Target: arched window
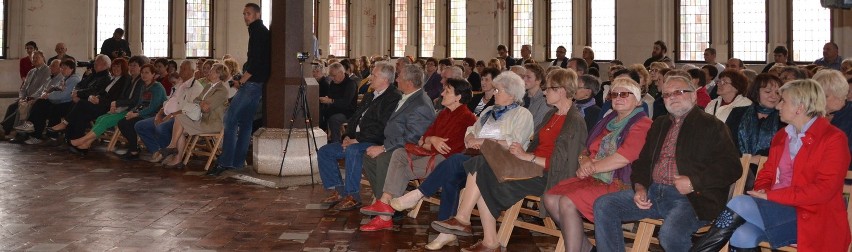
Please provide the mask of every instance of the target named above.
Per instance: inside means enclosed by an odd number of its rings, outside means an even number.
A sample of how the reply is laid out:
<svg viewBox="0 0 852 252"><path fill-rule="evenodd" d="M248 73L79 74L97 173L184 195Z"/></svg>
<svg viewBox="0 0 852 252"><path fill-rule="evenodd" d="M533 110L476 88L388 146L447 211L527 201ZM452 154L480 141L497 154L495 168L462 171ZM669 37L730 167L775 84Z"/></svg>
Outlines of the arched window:
<svg viewBox="0 0 852 252"><path fill-rule="evenodd" d="M767 29L766 16L767 18L766 5L766 0L737 0L731 2L731 37L732 57L737 58L743 61L762 62L766 62Z"/></svg>
<svg viewBox="0 0 852 252"><path fill-rule="evenodd" d="M791 8L791 21L792 25L790 33L792 38L792 60L800 62L812 62L817 59L822 58L822 49L825 43L831 41L831 21L830 10L822 7L819 0L793 0Z"/></svg>
<svg viewBox="0 0 852 252"><path fill-rule="evenodd" d="M616 58L616 14L615 0L595 0L590 2L591 10L591 41L590 45L593 49L595 53L595 60L612 60Z"/></svg>
<svg viewBox="0 0 852 252"><path fill-rule="evenodd" d="M434 53L434 48L436 40L436 0L421 0L420 9L420 19L419 26L420 30L419 43L419 57L432 57Z"/></svg>
<svg viewBox="0 0 852 252"><path fill-rule="evenodd" d="M533 34L533 0L513 0L512 4L511 29L511 57L517 57L520 53L521 46L527 44L532 44Z"/></svg>
<svg viewBox="0 0 852 252"><path fill-rule="evenodd" d="M170 0L145 0L143 3L142 40L143 48L143 55L150 57L169 57L170 50L169 49L170 43L169 22L171 14Z"/></svg>
<svg viewBox="0 0 852 252"><path fill-rule="evenodd" d="M391 54L392 57L403 57L405 52L405 48L407 43L408 33L408 11L407 0L394 0L393 6L393 16L392 25L393 37L392 42L393 46Z"/></svg>
<svg viewBox="0 0 852 252"><path fill-rule="evenodd" d="M683 61L703 61L703 51L710 46L710 0L678 0L678 32L677 41L676 60Z"/></svg>
<svg viewBox="0 0 852 252"><path fill-rule="evenodd" d="M572 23L573 13L572 0L551 0L549 8L549 52L549 59L556 59L556 48L563 45L567 50L567 57L570 57L573 42Z"/></svg>
<svg viewBox="0 0 852 252"><path fill-rule="evenodd" d="M449 39L450 53L450 57L455 58L462 58L466 57L466 28L467 24L466 17L466 0L450 0L449 12L450 18L450 34Z"/></svg>
<svg viewBox="0 0 852 252"><path fill-rule="evenodd" d="M329 0L329 50L328 54L333 55L336 57L348 57L348 2L347 0Z"/></svg>
<svg viewBox="0 0 852 252"><path fill-rule="evenodd" d="M186 57L190 58L207 57L212 56L212 48L211 44L212 38L212 0L186 0Z"/></svg>
<svg viewBox="0 0 852 252"><path fill-rule="evenodd" d="M123 0L97 0L96 19L96 37L94 49L95 54L99 54L103 42L112 37L116 28L122 28L125 32L125 39L127 35L126 23L127 3Z"/></svg>

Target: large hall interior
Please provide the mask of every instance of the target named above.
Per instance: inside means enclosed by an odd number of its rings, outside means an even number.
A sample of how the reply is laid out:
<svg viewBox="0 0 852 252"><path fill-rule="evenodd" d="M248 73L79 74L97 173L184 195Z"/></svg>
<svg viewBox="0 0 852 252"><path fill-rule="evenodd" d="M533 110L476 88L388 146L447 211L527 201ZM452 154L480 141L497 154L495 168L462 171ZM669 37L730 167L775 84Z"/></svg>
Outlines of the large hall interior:
<svg viewBox="0 0 852 252"><path fill-rule="evenodd" d="M849 164L852 121L852 4L845 0L107 0L0 0L0 109L6 108L0 131L0 251L610 251L613 244L625 251L678 251L708 243L708 237L727 236L715 251L852 251L850 247L852 168ZM775 227L765 211L759 225L731 204L745 198L756 207L793 219ZM601 198L629 192L628 207L646 215L633 219L625 212L605 211ZM743 242L743 235L717 226L723 216L757 231L756 241ZM695 221L673 226L670 208L687 210ZM505 170L533 168L535 175L505 175ZM672 191L678 206L666 204ZM604 222L612 224L608 233L600 228ZM784 234L793 240L776 243Z"/></svg>

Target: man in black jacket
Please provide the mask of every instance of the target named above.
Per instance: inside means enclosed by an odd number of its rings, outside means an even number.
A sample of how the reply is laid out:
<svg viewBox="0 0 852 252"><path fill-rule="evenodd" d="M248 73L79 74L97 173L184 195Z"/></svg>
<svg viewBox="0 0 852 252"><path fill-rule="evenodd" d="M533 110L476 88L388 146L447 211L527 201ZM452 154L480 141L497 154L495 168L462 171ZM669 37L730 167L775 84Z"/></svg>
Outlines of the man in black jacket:
<svg viewBox="0 0 852 252"><path fill-rule="evenodd" d="M88 76L79 83L72 92L72 102L76 103L73 108L66 117L68 122L67 126L66 139L76 139L82 137L85 133L90 122L99 116L107 112L109 106L98 105L100 102L98 96L111 81L109 72L111 61L105 54L96 56L93 68L93 73Z"/></svg>
<svg viewBox="0 0 852 252"><path fill-rule="evenodd" d="M346 133L342 143L330 143L320 148L317 154L319 171L324 187L331 190L331 195L322 201L325 203L337 203L336 209L347 210L355 209L361 206L359 193L363 158L368 148L373 146L382 145L385 140L385 127L392 113L396 110L398 103L402 96L400 92L391 83L395 74L395 67L387 62L378 62L373 69L371 76L371 86L374 91L365 95L360 105L348 122ZM344 185L338 165L338 159L345 159L346 181Z"/></svg>
<svg viewBox="0 0 852 252"><path fill-rule="evenodd" d="M319 97L320 107L320 127L328 130L330 136L329 143L341 142L341 137L340 127L344 123L351 117L355 110L356 104L357 86L356 82L347 75L344 66L339 63L334 63L329 66L329 77L332 81L329 85L325 96Z"/></svg>
<svg viewBox="0 0 852 252"><path fill-rule="evenodd" d="M248 43L247 60L243 66L242 79L234 81L233 87L239 89L232 99L224 117L224 127L222 145L222 153L218 159L218 163L216 167L208 171L207 175L216 176L229 169L239 169L244 166L252 135L254 115L260 103L264 85L268 80L270 73L271 53L270 36L268 28L262 23L260 6L254 3L247 3L245 7L243 13L245 23L248 27L249 39Z"/></svg>
<svg viewBox="0 0 852 252"><path fill-rule="evenodd" d="M112 59L123 57L130 57L131 53L128 41L123 39L125 31L121 28L116 28L113 34L113 37L106 39L102 44L100 53L108 56Z"/></svg>
<svg viewBox="0 0 852 252"><path fill-rule="evenodd" d="M622 222L635 221L645 218L664 219L659 234L660 245L667 251L688 251L692 245L691 236L699 228L715 218L725 207L730 185L737 180L742 171L738 158L739 154L724 123L697 107L695 89L687 78L680 76L670 76L665 83L662 96L669 114L656 119L649 130L639 158L633 162L631 177L633 189L605 195L596 200L594 206L596 246L599 251L623 251L624 241L621 227Z"/></svg>

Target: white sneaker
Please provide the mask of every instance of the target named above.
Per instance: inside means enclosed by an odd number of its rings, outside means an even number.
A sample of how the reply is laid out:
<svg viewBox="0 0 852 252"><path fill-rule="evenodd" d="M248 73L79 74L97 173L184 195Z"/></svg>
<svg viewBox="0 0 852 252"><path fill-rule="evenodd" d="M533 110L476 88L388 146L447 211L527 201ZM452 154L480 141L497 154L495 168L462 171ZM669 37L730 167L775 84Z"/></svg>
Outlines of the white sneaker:
<svg viewBox="0 0 852 252"><path fill-rule="evenodd" d="M31 121L26 121L21 124L13 128L16 130L20 132L22 132L29 133L34 131L34 126Z"/></svg>
<svg viewBox="0 0 852 252"><path fill-rule="evenodd" d="M41 140L37 138L32 137L25 141L25 144L32 145L36 145L42 143L42 140Z"/></svg>

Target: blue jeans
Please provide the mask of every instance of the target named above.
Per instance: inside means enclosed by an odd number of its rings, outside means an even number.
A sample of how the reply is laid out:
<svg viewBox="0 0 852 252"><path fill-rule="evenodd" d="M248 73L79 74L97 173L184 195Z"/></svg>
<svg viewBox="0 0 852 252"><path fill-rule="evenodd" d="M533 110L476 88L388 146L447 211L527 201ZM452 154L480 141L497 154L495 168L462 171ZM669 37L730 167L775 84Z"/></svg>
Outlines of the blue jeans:
<svg viewBox="0 0 852 252"><path fill-rule="evenodd" d="M344 150L340 143L330 143L321 147L317 154L319 171L324 188L331 189L336 189L343 197L351 195L356 201L360 201L360 183L362 175L362 163L367 148L376 145L372 143L358 143L350 145ZM338 159L345 159L346 180L345 187L342 179L338 164Z"/></svg>
<svg viewBox="0 0 852 252"><path fill-rule="evenodd" d="M218 159L218 165L223 167L236 168L243 168L251 139L252 127L253 119L259 105L263 90L263 83L257 82L245 82L239 89L232 99L224 117L224 131L222 143L222 153Z"/></svg>
<svg viewBox="0 0 852 252"><path fill-rule="evenodd" d="M174 118L163 122L158 125L154 125L154 117L138 121L134 126L135 130L145 146L150 153L154 153L168 146L172 136L172 130L174 122Z"/></svg>
<svg viewBox="0 0 852 252"><path fill-rule="evenodd" d="M441 195L441 204L439 205L438 220L446 220L455 215L458 209L460 190L465 187L467 176L463 163L472 157L462 154L454 154L447 159L439 163L428 177L423 181L418 189L426 196L434 195L439 189L443 188Z"/></svg>
<svg viewBox="0 0 852 252"><path fill-rule="evenodd" d="M647 190L648 198L652 204L651 208L646 210L639 209L634 202L633 198L635 194L633 190L626 190L605 195L596 200L594 206L596 244L598 251L624 251L625 247L622 230L622 222L627 222L639 220L645 218L663 219L664 221L658 236L661 246L667 251L688 251L692 245L691 239L693 232L708 222L699 220L694 210L686 196L679 193L674 186L652 183Z"/></svg>

